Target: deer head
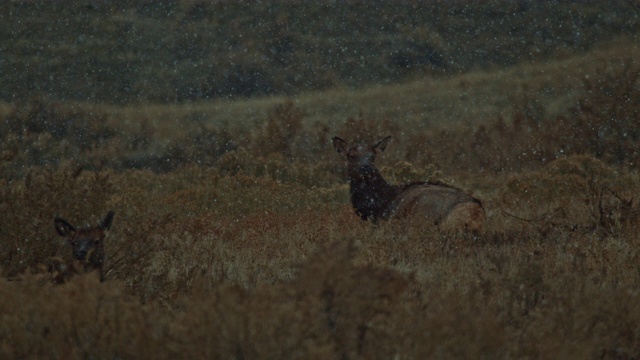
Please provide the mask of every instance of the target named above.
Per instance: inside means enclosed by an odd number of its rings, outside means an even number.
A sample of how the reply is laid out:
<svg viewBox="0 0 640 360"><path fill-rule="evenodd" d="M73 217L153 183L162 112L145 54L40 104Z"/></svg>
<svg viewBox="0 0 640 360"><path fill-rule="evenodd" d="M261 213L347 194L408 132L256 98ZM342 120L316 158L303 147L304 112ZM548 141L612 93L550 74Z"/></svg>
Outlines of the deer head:
<svg viewBox="0 0 640 360"><path fill-rule="evenodd" d="M346 158L347 162L347 173L351 181L365 180L369 177L376 175L378 172L374 164L377 153L384 151L391 137L390 135L385 138L370 146L359 144L351 144L339 137L333 137L332 142L335 150Z"/></svg>
<svg viewBox="0 0 640 360"><path fill-rule="evenodd" d="M71 245L73 258L81 263L86 271L99 270L101 280L103 280L103 272L102 272L105 255L103 242L107 231L110 227L114 216L114 212L110 211L103 220L99 222L97 226L81 228L77 229L64 219L59 218L55 218L54 222L56 230L59 235L67 238L70 245Z"/></svg>

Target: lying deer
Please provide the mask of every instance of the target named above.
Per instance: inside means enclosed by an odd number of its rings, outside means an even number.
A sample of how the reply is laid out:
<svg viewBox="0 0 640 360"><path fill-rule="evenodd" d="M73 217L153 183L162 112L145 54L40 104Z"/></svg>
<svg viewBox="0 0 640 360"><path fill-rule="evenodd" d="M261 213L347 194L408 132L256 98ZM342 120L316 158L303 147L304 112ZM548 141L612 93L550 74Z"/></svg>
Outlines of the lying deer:
<svg viewBox="0 0 640 360"><path fill-rule="evenodd" d="M332 139L335 150L346 157L348 175L350 186L351 200L357 214L364 220L376 221L397 218L417 218L421 217L442 229L459 230L467 230L476 234L483 231L485 215L481 201L460 189L438 182L417 182L401 185L391 185L384 179L374 163L377 154L385 149L391 137L389 136L371 146L367 146L359 144L350 144L338 136Z"/></svg>
<svg viewBox="0 0 640 360"><path fill-rule="evenodd" d="M81 264L83 273L98 270L100 281L104 281L104 275L103 268L105 255L103 242L107 231L110 227L114 216L114 211L109 211L105 218L99 222L97 226L81 228L77 229L65 220L60 218L54 218L55 227L58 234L67 238L72 248L72 252L73 258Z"/></svg>

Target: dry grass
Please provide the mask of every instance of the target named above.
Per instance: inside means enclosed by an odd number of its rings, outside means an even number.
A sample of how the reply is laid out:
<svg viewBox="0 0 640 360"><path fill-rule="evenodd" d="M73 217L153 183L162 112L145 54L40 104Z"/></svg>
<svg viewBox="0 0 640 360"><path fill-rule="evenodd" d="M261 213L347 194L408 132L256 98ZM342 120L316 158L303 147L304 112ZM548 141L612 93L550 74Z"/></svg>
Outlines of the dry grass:
<svg viewBox="0 0 640 360"><path fill-rule="evenodd" d="M612 61L602 69L557 86L577 96L561 113L538 112L526 102L518 104L509 118L500 120L497 113L473 126L461 122L447 128L419 127L369 116L337 113L338 120L310 121L310 108L323 106L283 102L259 112L262 122L199 127L200 120L188 122L189 109L157 107L158 113L184 115L184 127L158 127L165 119L139 126L132 109L111 110L47 104L5 111L2 120L0 209L4 219L0 228L0 323L0 357L5 358L367 358L636 358L640 356L640 213L635 195L640 191L637 144L640 101L637 64ZM347 185L341 180L341 161L331 148L327 137L333 133L365 140L392 133L394 140L379 161L384 174L395 181L443 177L483 199L488 215L487 232L477 239L463 234L439 234L425 224L386 223L375 226L360 221L349 205ZM99 220L109 208L115 210L115 220L104 244L107 252L105 284L92 275L75 276L62 285L53 285L43 267L51 257L69 258L71 249L54 233L53 218L58 214L76 225ZM105 131L87 148L73 135L84 118ZM65 128L59 136L37 126L19 127L34 114ZM458 87L442 81L443 93L456 94ZM490 81L488 77L469 75L456 81ZM142 158L162 149L160 158ZM388 95L390 103L402 96Z"/></svg>

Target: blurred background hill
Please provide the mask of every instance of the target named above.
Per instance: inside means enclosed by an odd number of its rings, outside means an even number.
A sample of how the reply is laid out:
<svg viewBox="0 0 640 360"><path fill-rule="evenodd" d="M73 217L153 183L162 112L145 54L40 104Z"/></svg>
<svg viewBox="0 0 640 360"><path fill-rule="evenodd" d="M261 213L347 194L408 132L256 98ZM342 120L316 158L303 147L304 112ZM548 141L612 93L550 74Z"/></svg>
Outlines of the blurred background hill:
<svg viewBox="0 0 640 360"><path fill-rule="evenodd" d="M635 38L640 28L639 4L635 1L580 2L556 1L375 1L304 1L219 1L163 0L93 1L3 1L0 8L0 101L10 101L43 95L58 101L73 100L118 104L144 102L162 103L267 95L294 96L310 90L334 88L358 88L373 84L399 83L426 76L446 76L476 70L488 70L585 52L602 43L622 38Z"/></svg>

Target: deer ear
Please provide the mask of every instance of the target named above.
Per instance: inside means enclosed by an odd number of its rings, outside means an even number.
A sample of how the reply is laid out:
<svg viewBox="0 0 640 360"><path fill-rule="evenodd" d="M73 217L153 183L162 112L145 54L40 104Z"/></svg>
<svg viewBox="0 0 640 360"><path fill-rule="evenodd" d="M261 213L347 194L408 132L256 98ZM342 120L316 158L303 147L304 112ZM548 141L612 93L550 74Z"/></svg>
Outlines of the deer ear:
<svg viewBox="0 0 640 360"><path fill-rule="evenodd" d="M375 150L377 150L384 151L389 142L391 138L391 136L388 136L386 137L371 147Z"/></svg>
<svg viewBox="0 0 640 360"><path fill-rule="evenodd" d="M68 237L73 236L76 230L73 226L63 219L58 218L54 218L54 222L57 233L61 236Z"/></svg>
<svg viewBox="0 0 640 360"><path fill-rule="evenodd" d="M339 137L333 137L332 140L333 145L335 150L339 153L344 154L347 152L347 142L343 139Z"/></svg>
<svg viewBox="0 0 640 360"><path fill-rule="evenodd" d="M105 218L100 222L99 226L104 230L106 230L110 228L114 216L114 212L113 211L109 211Z"/></svg>

